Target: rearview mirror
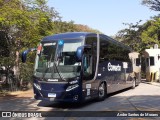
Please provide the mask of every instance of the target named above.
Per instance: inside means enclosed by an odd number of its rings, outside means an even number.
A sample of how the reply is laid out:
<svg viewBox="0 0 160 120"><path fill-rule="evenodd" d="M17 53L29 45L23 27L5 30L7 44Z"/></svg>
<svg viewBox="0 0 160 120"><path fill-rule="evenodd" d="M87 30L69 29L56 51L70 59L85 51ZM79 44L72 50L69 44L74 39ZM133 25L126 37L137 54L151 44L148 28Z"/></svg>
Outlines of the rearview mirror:
<svg viewBox="0 0 160 120"><path fill-rule="evenodd" d="M91 49L91 45L86 45L78 47L76 53L77 61L82 61L82 57L85 49Z"/></svg>
<svg viewBox="0 0 160 120"><path fill-rule="evenodd" d="M27 54L30 52L37 50L37 48L33 48L23 51L21 57L23 58L21 58L23 63L25 63L27 58Z"/></svg>

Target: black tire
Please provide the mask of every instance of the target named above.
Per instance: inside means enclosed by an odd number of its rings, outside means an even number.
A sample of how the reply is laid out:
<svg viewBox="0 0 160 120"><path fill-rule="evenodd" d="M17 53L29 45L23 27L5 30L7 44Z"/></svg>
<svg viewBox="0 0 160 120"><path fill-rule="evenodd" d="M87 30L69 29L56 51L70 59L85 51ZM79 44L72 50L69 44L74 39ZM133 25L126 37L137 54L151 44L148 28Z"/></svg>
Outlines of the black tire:
<svg viewBox="0 0 160 120"><path fill-rule="evenodd" d="M135 87L139 86L138 85L138 82L136 81L138 81L136 77L134 77L134 79L136 82Z"/></svg>
<svg viewBox="0 0 160 120"><path fill-rule="evenodd" d="M138 87L141 82L141 74L139 73L137 80L139 82L135 83L137 84Z"/></svg>
<svg viewBox="0 0 160 120"><path fill-rule="evenodd" d="M102 101L106 98L107 94L106 84L103 82L103 84L102 82L98 88L98 101Z"/></svg>
<svg viewBox="0 0 160 120"><path fill-rule="evenodd" d="M136 86L136 79L133 79L132 88L133 90Z"/></svg>

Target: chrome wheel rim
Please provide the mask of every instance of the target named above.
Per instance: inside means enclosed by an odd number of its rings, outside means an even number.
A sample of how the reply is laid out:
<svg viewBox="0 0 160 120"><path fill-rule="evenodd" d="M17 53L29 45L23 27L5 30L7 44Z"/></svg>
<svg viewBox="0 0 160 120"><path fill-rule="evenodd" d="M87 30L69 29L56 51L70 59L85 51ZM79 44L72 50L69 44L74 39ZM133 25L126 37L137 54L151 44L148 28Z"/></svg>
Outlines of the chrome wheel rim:
<svg viewBox="0 0 160 120"><path fill-rule="evenodd" d="M102 83L99 87L99 97L104 97L105 91L104 87L104 83Z"/></svg>

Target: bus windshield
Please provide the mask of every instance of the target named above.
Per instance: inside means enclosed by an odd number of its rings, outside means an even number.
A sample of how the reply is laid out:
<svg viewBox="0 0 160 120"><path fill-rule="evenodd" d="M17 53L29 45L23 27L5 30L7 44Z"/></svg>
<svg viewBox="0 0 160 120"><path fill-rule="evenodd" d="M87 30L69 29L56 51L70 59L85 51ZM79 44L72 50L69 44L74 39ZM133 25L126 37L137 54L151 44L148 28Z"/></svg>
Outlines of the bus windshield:
<svg viewBox="0 0 160 120"><path fill-rule="evenodd" d="M64 42L62 49L58 49L58 42L55 41L51 43L42 43L41 46L42 46L41 49L37 50L37 55L36 57L34 74L36 77L45 78L61 78L64 80L68 78L73 78L79 76L80 76L80 69L81 63L76 61L76 51L78 47L82 45L82 40L78 39L74 39L70 40L66 39L68 40L63 40ZM59 59L58 56L59 52L61 52L61 56Z"/></svg>

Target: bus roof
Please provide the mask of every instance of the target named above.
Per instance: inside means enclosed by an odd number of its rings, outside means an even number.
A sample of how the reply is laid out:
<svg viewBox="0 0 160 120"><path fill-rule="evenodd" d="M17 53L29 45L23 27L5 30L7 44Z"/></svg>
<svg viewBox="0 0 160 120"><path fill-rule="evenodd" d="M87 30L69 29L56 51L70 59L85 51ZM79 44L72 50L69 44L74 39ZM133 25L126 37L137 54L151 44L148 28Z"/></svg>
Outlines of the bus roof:
<svg viewBox="0 0 160 120"><path fill-rule="evenodd" d="M41 40L44 41L48 41L62 39L72 39L70 38L75 39L79 39L84 37L90 34L94 34L95 33L83 32L66 32L68 33L63 33L57 34L50 36L45 37Z"/></svg>
<svg viewBox="0 0 160 120"><path fill-rule="evenodd" d="M42 42L46 42L47 41L48 42L49 41L63 39L81 39L87 37L85 36L90 36L94 35L95 37L96 33L86 32L67 32L65 33L56 34L49 36L47 36L42 39ZM121 46L132 51L132 49L128 46L127 46L120 42L106 35L102 34L99 35L101 36L108 39L108 40Z"/></svg>

